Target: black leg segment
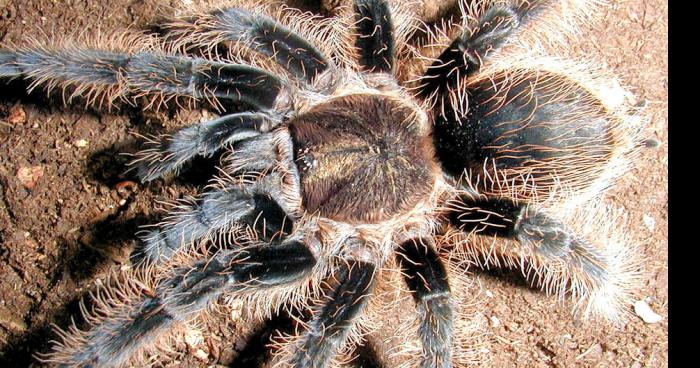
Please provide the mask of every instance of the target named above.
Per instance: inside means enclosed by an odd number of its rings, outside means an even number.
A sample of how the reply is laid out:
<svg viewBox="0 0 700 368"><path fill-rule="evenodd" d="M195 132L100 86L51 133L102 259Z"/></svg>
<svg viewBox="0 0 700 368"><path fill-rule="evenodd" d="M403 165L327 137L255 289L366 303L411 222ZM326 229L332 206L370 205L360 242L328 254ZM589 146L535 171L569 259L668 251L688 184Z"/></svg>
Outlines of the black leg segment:
<svg viewBox="0 0 700 368"><path fill-rule="evenodd" d="M236 224L252 226L261 237L269 239L281 233L289 233L293 225L292 221L274 199L263 191L253 187L232 187L225 190L211 191L194 200L180 206L176 212L166 217L163 224L157 229L148 231L142 238L142 244L133 250L132 257L135 261L146 260L153 263L159 263L168 259L185 246L192 244L207 236L215 236Z"/></svg>
<svg viewBox="0 0 700 368"><path fill-rule="evenodd" d="M356 46L360 54L359 59L360 65L366 70L370 72L383 73L391 73L393 68L394 58L393 54L394 47L393 25L388 3L384 0L356 0L354 6L356 17L356 31L357 35Z"/></svg>
<svg viewBox="0 0 700 368"><path fill-rule="evenodd" d="M279 122L267 115L258 113L241 113L222 116L217 119L194 125L180 130L171 135L166 135L146 141L148 148L138 153L135 163L137 165L138 175L142 182L148 182L172 173L176 173L187 163L197 156L210 157L227 145L267 132Z"/></svg>
<svg viewBox="0 0 700 368"><path fill-rule="evenodd" d="M237 42L261 54L272 58L296 78L309 82L329 67L329 61L322 53L303 37L271 18L260 14L255 14L240 8L226 8L188 20L169 24L170 32L168 37L173 38L176 43L185 44L189 47L199 47L203 44L216 42L214 46L223 44L227 42Z"/></svg>
<svg viewBox="0 0 700 368"><path fill-rule="evenodd" d="M473 232L483 235L487 235L503 237L513 237L515 233L515 228L517 220L525 209L523 205L507 199L498 199L488 198L484 196L475 196L469 199L465 196L453 204L454 211L449 212L448 217L450 222L464 232L469 233Z"/></svg>
<svg viewBox="0 0 700 368"><path fill-rule="evenodd" d="M454 211L449 214L450 222L466 233L470 233L514 239L529 251L552 261L563 262L569 266L579 270L588 276L592 280L605 281L607 265L604 256L596 246L578 234L568 225L546 213L533 207L507 199L486 198L482 196L474 198L465 196L459 200L460 204L454 206Z"/></svg>
<svg viewBox="0 0 700 368"><path fill-rule="evenodd" d="M437 254L428 240L420 239L413 239L401 244L397 254L406 282L414 297L419 315L420 321L418 332L423 346L423 355L420 368L448 368L452 366L451 360L453 333L453 312L451 304L450 291L447 274L444 267Z"/></svg>
<svg viewBox="0 0 700 368"><path fill-rule="evenodd" d="M507 6L503 4L492 5L472 26L465 30L456 38L451 43L428 69L424 75L425 81L421 89L422 97L439 96L444 96L450 91L456 88L461 79L476 74L490 53L503 46L523 23L539 12L546 0L535 0L533 1L524 1L521 6Z"/></svg>
<svg viewBox="0 0 700 368"><path fill-rule="evenodd" d="M241 292L284 285L298 281L309 275L316 262L315 258L303 243L293 240L289 240L276 244L259 244L243 249L223 250L211 258L195 261L192 265L175 270L153 290L140 295L141 299L132 301L132 307L127 310L122 309L114 312L127 314L113 315L108 319L94 325L84 336L85 344L70 354L68 366L115 366L127 361L141 349L146 348L156 339L168 333L175 322L183 322L206 307L211 302L217 299L225 292Z"/></svg>
<svg viewBox="0 0 700 368"><path fill-rule="evenodd" d="M279 78L263 70L242 65L216 63L197 59L193 63L193 73L191 82L195 98L204 99L213 97L234 102L244 102L259 110L268 110L274 108L277 98L284 87Z"/></svg>
<svg viewBox="0 0 700 368"><path fill-rule="evenodd" d="M292 365L297 368L324 368L344 343L352 323L353 318L361 312L372 289L375 268L373 264L361 261L348 260L337 273L335 278L338 284L328 299L328 301L310 323L310 329L302 337L301 343L294 355Z"/></svg>
<svg viewBox="0 0 700 368"><path fill-rule="evenodd" d="M243 65L218 63L203 59L146 52L141 52L130 55L116 52L86 49L74 50L54 50L47 48L20 48L13 51L3 51L0 55L0 78L24 78L31 82L31 88L42 85L48 88L69 89L68 101L77 96L87 95L88 102L96 104L111 103L119 99L126 100L141 96L160 96L167 100L171 98L187 98L214 103L220 101L247 103L256 109L268 110L274 107L278 96L284 87L279 78L263 70Z"/></svg>

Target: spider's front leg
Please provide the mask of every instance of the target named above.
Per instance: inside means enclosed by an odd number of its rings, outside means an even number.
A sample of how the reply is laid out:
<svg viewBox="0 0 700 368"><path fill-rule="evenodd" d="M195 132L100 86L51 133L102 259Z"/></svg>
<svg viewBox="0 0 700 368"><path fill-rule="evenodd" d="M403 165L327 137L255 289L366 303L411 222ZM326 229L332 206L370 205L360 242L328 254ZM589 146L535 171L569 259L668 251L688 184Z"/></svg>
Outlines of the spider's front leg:
<svg viewBox="0 0 700 368"><path fill-rule="evenodd" d="M218 108L221 101L246 103L258 109L271 109L288 103L288 89L278 77L263 70L243 65L219 63L199 58L167 54L159 51L153 45L142 50L120 52L95 48L28 46L0 51L0 79L7 80L20 78L29 81L30 90L42 85L48 89L58 88L68 95L66 103L77 97L84 98L88 105L111 106L117 101L132 103L137 97L146 96L152 98L149 106L176 98L208 102Z"/></svg>
<svg viewBox="0 0 700 368"><path fill-rule="evenodd" d="M141 274L151 277L133 280L134 275L129 275L118 289L110 288L99 293L95 299L96 307L84 317L90 322L90 329L82 331L74 326L61 334L62 338L51 353L40 358L45 362L58 364L63 366L94 367L118 366L143 358L144 353L162 348L182 324L194 319L210 304L218 299L225 293L232 293L243 296L252 293L266 292L271 294L289 292L296 285L304 289L304 281L309 278L316 264L315 250L310 249L297 235L271 244L253 243L248 246L220 251L208 258L196 255L187 255L178 262L173 269L150 268Z"/></svg>
<svg viewBox="0 0 700 368"><path fill-rule="evenodd" d="M224 148L243 140L257 136L270 130L281 123L280 118L266 113L253 113L248 112L226 115L216 119L187 127L170 134L146 138L146 149L139 152L132 164L137 166L138 175L142 182L147 182L171 174L177 174L182 167L198 156L207 158L211 157Z"/></svg>
<svg viewBox="0 0 700 368"><path fill-rule="evenodd" d="M274 134L256 136L235 144L227 159L227 166L223 171L224 175L208 192L195 199L183 201L164 220L156 229L150 230L143 236L143 242L133 253L135 259L145 259L151 262L162 263L184 247L190 244L195 244L204 238L214 238L229 231L236 225L249 226L255 230L257 234L269 239L290 232L292 224L290 217L296 212L296 204L289 201L290 193L298 187L298 176L294 165L282 165L278 156L280 148L284 149L276 137L285 136L285 132L281 131ZM140 162L139 172L144 172L157 167L163 162L146 159ZM240 182L229 180L240 173L258 173L257 179ZM182 129L188 130L196 127Z"/></svg>
<svg viewBox="0 0 700 368"><path fill-rule="evenodd" d="M272 60L295 78L311 84L315 77L325 71L331 64L324 54L303 37L274 19L258 12L265 11L265 4L258 4L263 8L252 11L237 7L223 8L207 13L194 15L190 17L173 20L163 26L167 31L165 38L177 47L187 51L204 47L209 53L219 46L229 47L231 52L245 54L249 50L256 52ZM309 21L314 19L303 19Z"/></svg>

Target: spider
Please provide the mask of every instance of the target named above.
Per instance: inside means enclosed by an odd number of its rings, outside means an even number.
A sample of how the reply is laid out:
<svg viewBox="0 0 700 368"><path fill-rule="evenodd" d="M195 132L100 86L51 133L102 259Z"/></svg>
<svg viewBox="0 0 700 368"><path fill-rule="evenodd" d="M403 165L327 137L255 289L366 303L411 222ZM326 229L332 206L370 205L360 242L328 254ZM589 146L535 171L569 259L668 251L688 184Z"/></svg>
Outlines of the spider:
<svg viewBox="0 0 700 368"><path fill-rule="evenodd" d="M388 304L410 294L416 309L399 317L401 325L389 328L414 335L421 346L404 348L409 364L425 367L462 366L470 311L462 271L472 266L519 268L531 282L560 297L571 296L576 312L620 320L639 274L632 247L627 247L611 211L599 203L600 194L626 170L637 153L642 125L628 95L613 78L587 63L575 64L548 54L567 39L551 29L571 28L597 5L595 1L461 1L459 21L430 26L419 22L408 3L390 3L384 0L359 0L338 7L336 16L325 18L273 3L242 1L212 10L194 10L162 25L163 34L122 34L88 40L12 46L0 51L0 79L27 79L31 88L59 89L65 101L82 100L87 106L108 107L140 103L144 109L202 104L222 113L220 117L161 136L145 137L147 148L134 157L135 173L144 183L180 173L197 157L220 157L219 173L200 196L181 201L163 222L148 229L132 257L136 266L117 275L114 282L96 292L92 308L82 307L89 328L69 327L42 361L63 366L121 366L146 361L153 351L163 351L181 331L220 300L246 304L255 314L268 315L281 308L312 312L296 334L276 339L274 363L279 366L324 367L333 365L369 332Z"/></svg>

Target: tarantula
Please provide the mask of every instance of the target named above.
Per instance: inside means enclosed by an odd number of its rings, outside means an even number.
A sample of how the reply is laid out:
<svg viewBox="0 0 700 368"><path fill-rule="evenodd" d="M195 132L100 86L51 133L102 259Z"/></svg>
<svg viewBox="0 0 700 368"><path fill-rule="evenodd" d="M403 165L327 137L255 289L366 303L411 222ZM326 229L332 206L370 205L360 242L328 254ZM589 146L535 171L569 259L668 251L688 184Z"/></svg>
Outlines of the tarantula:
<svg viewBox="0 0 700 368"><path fill-rule="evenodd" d="M623 245L609 211L593 205L601 192L628 167L637 150L641 126L624 90L590 64L574 64L547 55L567 38L557 36L556 27L571 29L582 15L594 13L596 1L494 0L462 2L460 20L431 26L419 22L409 4L374 0L356 0L332 17L316 16L277 4L245 1L211 10L193 10L163 25L161 35L129 34L85 41L11 46L0 52L0 79L26 79L31 87L59 88L67 102L79 97L88 105L110 107L141 102L146 110L164 105L203 104L222 113L221 117L146 140L147 147L134 160L137 175L144 183L180 172L196 157L221 157L219 174L201 196L181 201L162 223L148 230L132 258L139 265L116 276L118 282L97 291L92 309L82 307L89 329L67 328L52 352L39 359L63 366L116 366L145 359L148 352L162 347L217 300L244 301L255 314L267 315L281 308L313 311L298 334L277 340L275 362L280 366L326 367L371 328L387 304L406 294L414 298L416 311L400 316L401 325L386 327L416 336L422 346L405 348L408 364L430 367L461 365L469 320L462 271L473 265L515 267L548 292L573 298L576 311L619 320L638 272L631 249Z"/></svg>

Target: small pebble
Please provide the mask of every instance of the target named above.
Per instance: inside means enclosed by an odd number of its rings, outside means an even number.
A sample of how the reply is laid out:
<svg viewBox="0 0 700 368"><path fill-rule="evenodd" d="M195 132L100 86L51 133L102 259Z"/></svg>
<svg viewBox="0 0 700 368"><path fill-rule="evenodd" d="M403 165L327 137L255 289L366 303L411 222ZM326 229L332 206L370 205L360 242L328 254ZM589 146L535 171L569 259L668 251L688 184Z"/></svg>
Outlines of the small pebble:
<svg viewBox="0 0 700 368"><path fill-rule="evenodd" d="M634 307L635 313L646 323L651 324L660 322L664 318L653 311L645 300L641 300L634 303Z"/></svg>
<svg viewBox="0 0 700 368"><path fill-rule="evenodd" d="M185 343L189 346L187 347L193 348L201 344L204 340L203 336L201 331L197 329L190 329L192 330L188 330L185 334Z"/></svg>
<svg viewBox="0 0 700 368"><path fill-rule="evenodd" d="M8 118L8 122L15 125L18 124L23 124L27 121L27 117L26 113L22 107L18 105L15 105L10 109Z"/></svg>
<svg viewBox="0 0 700 368"><path fill-rule="evenodd" d="M33 166L31 167L21 167L17 173L17 177L23 186L28 189L33 189L37 183L44 173L43 167L39 166Z"/></svg>
<svg viewBox="0 0 700 368"><path fill-rule="evenodd" d="M499 327L500 325L500 320L495 316L491 316L490 318L492 326L495 327Z"/></svg>
<svg viewBox="0 0 700 368"><path fill-rule="evenodd" d="M196 358L202 361L208 361L208 359L209 355L203 350L202 349L198 349L194 354Z"/></svg>
<svg viewBox="0 0 700 368"><path fill-rule="evenodd" d="M89 141L84 139L80 139L76 141L75 141L74 145L79 148L84 148L88 146L89 145Z"/></svg>
<svg viewBox="0 0 700 368"><path fill-rule="evenodd" d="M643 217L643 222L645 226L650 230L648 231L653 231L655 227L655 222L654 218L650 216L645 214Z"/></svg>
<svg viewBox="0 0 700 368"><path fill-rule="evenodd" d="M660 141L656 139L652 138L649 139L645 140L644 139L643 143L646 148L658 148L660 145Z"/></svg>

